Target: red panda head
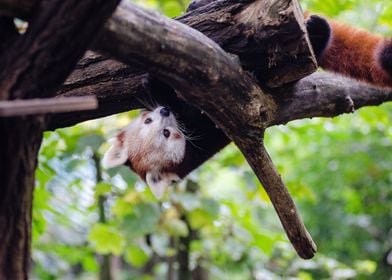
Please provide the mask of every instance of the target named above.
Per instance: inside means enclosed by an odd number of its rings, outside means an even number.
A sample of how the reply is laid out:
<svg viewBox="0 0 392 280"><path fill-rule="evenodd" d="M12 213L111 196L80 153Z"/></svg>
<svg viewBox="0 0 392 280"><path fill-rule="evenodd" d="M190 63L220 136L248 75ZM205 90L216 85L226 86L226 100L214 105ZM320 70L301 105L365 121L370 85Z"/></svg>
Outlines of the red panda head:
<svg viewBox="0 0 392 280"><path fill-rule="evenodd" d="M113 140L109 149L105 154L102 161L103 166L106 168L117 166L128 162L130 166L141 178L147 182L154 194L158 197L162 195L167 186L180 179L178 175L169 171L184 159L185 153L186 140L184 135L179 128L176 118L168 108L160 106L151 111L142 111L140 115L121 131L118 134Z"/></svg>

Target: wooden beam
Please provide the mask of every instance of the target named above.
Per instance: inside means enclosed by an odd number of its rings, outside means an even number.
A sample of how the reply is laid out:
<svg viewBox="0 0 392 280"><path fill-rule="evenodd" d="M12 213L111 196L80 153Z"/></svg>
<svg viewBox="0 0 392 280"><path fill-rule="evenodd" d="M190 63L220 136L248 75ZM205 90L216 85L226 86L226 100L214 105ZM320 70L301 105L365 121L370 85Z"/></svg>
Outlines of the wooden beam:
<svg viewBox="0 0 392 280"><path fill-rule="evenodd" d="M86 96L84 97L63 97L59 98L37 99L18 100L14 100L0 101L0 117L8 117L15 116L32 115L54 113L59 113L80 111L87 110L93 110L98 108L98 102L96 96Z"/></svg>

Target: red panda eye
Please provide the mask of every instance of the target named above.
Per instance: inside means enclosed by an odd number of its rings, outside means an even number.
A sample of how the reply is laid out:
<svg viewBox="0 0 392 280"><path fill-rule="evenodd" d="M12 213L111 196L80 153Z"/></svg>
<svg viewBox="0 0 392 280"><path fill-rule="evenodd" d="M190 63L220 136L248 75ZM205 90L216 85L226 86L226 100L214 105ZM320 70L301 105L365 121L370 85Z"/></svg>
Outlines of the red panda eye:
<svg viewBox="0 0 392 280"><path fill-rule="evenodd" d="M152 122L152 119L151 118L147 118L144 122L146 124L148 124Z"/></svg>
<svg viewBox="0 0 392 280"><path fill-rule="evenodd" d="M169 138L170 136L170 131L166 129L164 129L163 132L164 137Z"/></svg>

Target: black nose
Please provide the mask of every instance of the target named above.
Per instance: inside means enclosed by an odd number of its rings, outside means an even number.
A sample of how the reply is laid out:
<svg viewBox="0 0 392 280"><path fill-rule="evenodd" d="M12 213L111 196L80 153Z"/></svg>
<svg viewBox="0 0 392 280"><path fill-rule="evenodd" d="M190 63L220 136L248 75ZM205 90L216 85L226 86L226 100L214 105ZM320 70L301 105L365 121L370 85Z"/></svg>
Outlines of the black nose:
<svg viewBox="0 0 392 280"><path fill-rule="evenodd" d="M163 107L160 111L160 115L164 117L168 117L170 115L170 111L167 107Z"/></svg>

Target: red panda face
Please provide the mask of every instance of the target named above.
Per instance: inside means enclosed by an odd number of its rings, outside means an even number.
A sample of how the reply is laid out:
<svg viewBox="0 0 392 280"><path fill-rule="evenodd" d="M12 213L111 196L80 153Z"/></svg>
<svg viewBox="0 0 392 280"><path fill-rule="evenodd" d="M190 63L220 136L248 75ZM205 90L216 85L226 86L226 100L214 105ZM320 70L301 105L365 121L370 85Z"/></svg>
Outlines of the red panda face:
<svg viewBox="0 0 392 280"><path fill-rule="evenodd" d="M184 159L185 153L186 139L179 127L176 119L172 112L166 107L160 106L151 111L144 111L117 135L108 151L106 152L102 161L104 167L108 168L123 164L129 161L130 166L142 179L147 181L156 196L161 196L166 187L174 181L180 180L177 174L171 173L166 171L178 164Z"/></svg>
<svg viewBox="0 0 392 280"><path fill-rule="evenodd" d="M136 135L136 139L132 139L141 147L134 146L130 148L130 156L140 153L140 148L145 156L151 159L145 159L153 165L157 164L161 167L165 167L171 165L181 162L184 157L185 149L185 137L179 128L175 117L169 109L160 106L152 111L143 111L135 126L132 126L132 130Z"/></svg>

